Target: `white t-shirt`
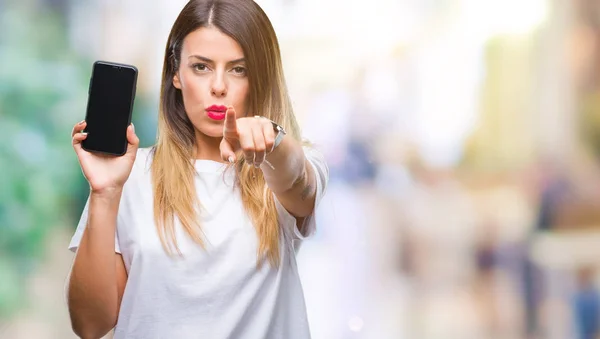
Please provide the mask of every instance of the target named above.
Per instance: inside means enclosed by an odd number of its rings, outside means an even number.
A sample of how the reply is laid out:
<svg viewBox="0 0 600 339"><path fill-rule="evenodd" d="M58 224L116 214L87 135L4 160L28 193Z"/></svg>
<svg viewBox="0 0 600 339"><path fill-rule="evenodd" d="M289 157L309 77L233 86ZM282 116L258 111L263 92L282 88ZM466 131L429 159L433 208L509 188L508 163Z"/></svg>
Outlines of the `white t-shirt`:
<svg viewBox="0 0 600 339"><path fill-rule="evenodd" d="M303 291L298 272L295 255L300 242L315 231L314 213L306 219L302 235L297 227L295 218L276 200L281 230L280 250L281 265L273 269L267 260L260 270L256 266L258 238L255 229L243 208L238 189L233 186L235 175L233 169L225 171L225 164L207 160L196 160L195 167L198 173L195 180L197 193L204 210L201 221L207 245L206 251L191 241L180 227L176 229L178 244L185 258L169 257L163 250L153 221L153 198L150 167L152 159L150 148L139 149L130 177L124 186L117 219L115 251L122 254L128 276L114 338L168 339L172 338L251 339L306 339L310 337ZM316 174L316 208L324 193L329 173L322 155L314 149L304 148L305 154ZM88 216L88 200L69 246L70 251L75 252L81 240Z"/></svg>

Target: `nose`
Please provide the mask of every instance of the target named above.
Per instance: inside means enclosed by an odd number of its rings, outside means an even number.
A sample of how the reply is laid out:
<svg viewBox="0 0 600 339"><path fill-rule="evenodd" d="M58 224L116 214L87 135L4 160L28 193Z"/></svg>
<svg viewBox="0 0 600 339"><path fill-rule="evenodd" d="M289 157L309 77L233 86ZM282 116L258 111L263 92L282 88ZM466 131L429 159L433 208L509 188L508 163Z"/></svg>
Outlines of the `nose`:
<svg viewBox="0 0 600 339"><path fill-rule="evenodd" d="M224 97L227 93L227 88L223 74L222 73L220 74L216 74L213 80L211 87L211 94L216 97Z"/></svg>

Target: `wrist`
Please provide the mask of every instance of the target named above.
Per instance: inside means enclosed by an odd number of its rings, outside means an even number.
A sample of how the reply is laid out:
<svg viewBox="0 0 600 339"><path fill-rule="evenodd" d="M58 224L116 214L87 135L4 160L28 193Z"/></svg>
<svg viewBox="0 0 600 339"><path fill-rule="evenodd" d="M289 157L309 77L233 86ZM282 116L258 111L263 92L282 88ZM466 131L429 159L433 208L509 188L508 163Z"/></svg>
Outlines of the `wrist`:
<svg viewBox="0 0 600 339"><path fill-rule="evenodd" d="M284 128L275 122L269 119L268 119L271 123L274 131L275 133L275 137L274 141L273 146L269 152L273 152L280 144L283 140L285 136L287 133Z"/></svg>
<svg viewBox="0 0 600 339"><path fill-rule="evenodd" d="M103 200L109 200L117 198L119 198L121 195L123 187L121 186L113 186L115 187L95 188L91 188L91 193L90 193L92 197Z"/></svg>

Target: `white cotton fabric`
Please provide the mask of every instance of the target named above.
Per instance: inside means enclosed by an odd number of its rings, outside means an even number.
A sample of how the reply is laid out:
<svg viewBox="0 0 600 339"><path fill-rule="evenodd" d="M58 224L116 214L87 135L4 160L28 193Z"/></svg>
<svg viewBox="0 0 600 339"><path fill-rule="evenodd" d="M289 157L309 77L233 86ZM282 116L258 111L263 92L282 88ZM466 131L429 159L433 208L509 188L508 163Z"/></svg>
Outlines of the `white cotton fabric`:
<svg viewBox="0 0 600 339"><path fill-rule="evenodd" d="M241 203L239 191L233 184L235 174L222 163L199 159L194 164L198 173L195 179L197 193L203 207L201 224L207 240L207 249L203 250L186 236L181 229L177 228L178 243L185 258L169 257L162 248L153 219L153 197L150 176L151 148L139 149L130 177L124 186L118 214L115 241L115 251L122 254L128 276L114 337L118 339L130 338L157 339L175 338L248 339L308 339L310 335L302 286L298 273L295 254L301 241L314 233L316 226L314 215L306 219L301 235L294 218L276 201L282 235L280 243L281 265L275 269L266 262L260 269L256 265L258 239L255 230ZM316 209L324 193L329 173L322 156L317 150L305 147L304 151L316 175ZM74 253L80 243L87 221L89 199L69 246Z"/></svg>

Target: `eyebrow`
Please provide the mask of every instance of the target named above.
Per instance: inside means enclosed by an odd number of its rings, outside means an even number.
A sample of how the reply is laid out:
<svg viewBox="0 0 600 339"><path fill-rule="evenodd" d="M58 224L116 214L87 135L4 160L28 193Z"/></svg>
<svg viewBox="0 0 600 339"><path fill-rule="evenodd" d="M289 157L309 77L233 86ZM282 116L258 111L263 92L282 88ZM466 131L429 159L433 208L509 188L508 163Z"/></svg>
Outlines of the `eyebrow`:
<svg viewBox="0 0 600 339"><path fill-rule="evenodd" d="M193 55L189 57L189 59L194 58L201 60L208 63L214 63L214 61L206 57L205 57L198 55ZM241 58L233 60L227 62L227 64L233 64L238 63L245 62L245 58Z"/></svg>

